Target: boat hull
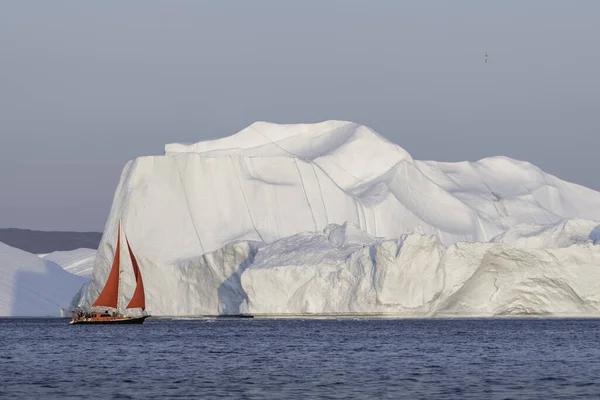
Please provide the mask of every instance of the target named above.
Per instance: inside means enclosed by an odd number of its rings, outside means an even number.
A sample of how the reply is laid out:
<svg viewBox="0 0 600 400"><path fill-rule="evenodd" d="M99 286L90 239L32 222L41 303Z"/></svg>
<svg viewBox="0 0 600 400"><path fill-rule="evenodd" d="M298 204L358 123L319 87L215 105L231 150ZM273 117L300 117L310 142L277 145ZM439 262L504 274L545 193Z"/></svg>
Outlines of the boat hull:
<svg viewBox="0 0 600 400"><path fill-rule="evenodd" d="M81 319L71 320L68 324L74 325L78 324L83 325L85 324L90 325L103 325L126 324L142 324L146 318L150 317L146 315L147 316L135 317L119 317L109 318L93 319Z"/></svg>

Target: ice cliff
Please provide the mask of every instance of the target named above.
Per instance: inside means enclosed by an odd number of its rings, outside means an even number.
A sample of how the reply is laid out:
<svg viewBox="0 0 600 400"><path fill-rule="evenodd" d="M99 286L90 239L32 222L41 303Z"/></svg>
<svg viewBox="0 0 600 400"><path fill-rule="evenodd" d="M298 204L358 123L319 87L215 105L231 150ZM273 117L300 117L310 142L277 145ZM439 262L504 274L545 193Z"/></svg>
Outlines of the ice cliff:
<svg viewBox="0 0 600 400"><path fill-rule="evenodd" d="M156 315L192 315L246 312L259 313L309 313L384 312L413 315L430 315L442 313L484 315L538 312L565 313L597 312L592 283L581 284L599 268L596 242L600 236L600 193L553 177L531 164L502 157L485 158L476 162L445 163L413 160L406 151L364 126L342 120L313 124L283 125L258 122L227 138L191 144L168 144L164 156L141 157L126 164L117 188L87 294L95 299L107 278L113 255L119 217L142 266L149 310ZM134 288L131 268L125 262L122 280L126 298Z"/></svg>
<svg viewBox="0 0 600 400"><path fill-rule="evenodd" d="M242 273L241 284L248 296L248 311L253 314L358 313L373 313L418 316L450 315L475 316L534 314L575 315L590 315L600 313L600 248L587 241L564 248L538 249L519 248L496 243L456 243L445 249L434 236L410 234L395 240L365 240L340 242L330 231L346 230L347 226L328 227L323 234L305 233L282 239L260 249L255 256L253 264Z"/></svg>

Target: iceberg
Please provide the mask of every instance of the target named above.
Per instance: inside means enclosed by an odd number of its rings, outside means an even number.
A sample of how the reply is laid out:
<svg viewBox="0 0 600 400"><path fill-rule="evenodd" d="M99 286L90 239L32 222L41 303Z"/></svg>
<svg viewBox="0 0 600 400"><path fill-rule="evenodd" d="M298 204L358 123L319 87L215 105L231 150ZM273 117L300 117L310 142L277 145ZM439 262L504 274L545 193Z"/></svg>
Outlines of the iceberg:
<svg viewBox="0 0 600 400"><path fill-rule="evenodd" d="M591 316L600 317L600 246L579 244L568 247L544 250L538 249L515 248L502 245L490 247L484 254L479 265L473 274L461 285L460 289L445 298L439 307L438 314L445 315L478 316L518 315Z"/></svg>
<svg viewBox="0 0 600 400"><path fill-rule="evenodd" d="M595 271L600 227L600 193L549 175L532 164L503 157L492 157L473 162L450 163L414 160L407 151L363 125L345 121L327 121L322 123L285 125L258 122L227 138L188 144L166 144L165 155L141 157L127 163L118 184L86 294L95 299L109 274L120 217L140 262L146 288L148 310L154 315L177 315L335 313L391 313L399 315L476 314L488 315L544 312L595 312L594 297L575 283L579 275ZM548 257L554 257L569 265L555 264L561 289L538 296L538 305L528 303L532 295L516 302L502 285L534 285L534 270L548 268ZM126 294L134 289L132 273L121 274ZM581 305L566 294L568 287L578 294ZM530 264L532 276L518 272ZM480 301L486 295L484 306L469 299Z"/></svg>
<svg viewBox="0 0 600 400"><path fill-rule="evenodd" d="M411 234L395 240L367 240L359 243L333 241L327 230L323 234L303 233L279 240L258 250L253 263L241 276L241 284L248 297L248 312L258 315L289 314L301 315L314 314L368 314L422 316L575 315L600 315L600 247L589 243L545 250L521 248L492 243L456 243L445 249L434 236Z"/></svg>
<svg viewBox="0 0 600 400"><path fill-rule="evenodd" d="M519 247L542 249L547 248L568 247L575 244L584 244L589 242L595 244L600 244L600 224L595 221L574 218L572 219L565 219L545 225L533 224L522 224L514 226L491 240L491 242L508 244Z"/></svg>
<svg viewBox="0 0 600 400"><path fill-rule="evenodd" d="M49 316L58 317L62 315L62 310L68 307L72 300L73 294L80 289L87 279L67 272L53 261L45 260L33 254L12 247L0 242L0 316Z"/></svg>
<svg viewBox="0 0 600 400"><path fill-rule="evenodd" d="M92 249L82 248L76 250L66 251L56 251L51 253L38 255L43 259L51 261L61 266L65 270L78 276L90 278L92 274L97 251Z"/></svg>
<svg viewBox="0 0 600 400"><path fill-rule="evenodd" d="M55 251L51 253L37 255L42 258L53 262L59 265L66 271L75 275L85 278L85 282L73 298L69 307L66 311L80 308L88 305L87 292L95 261L97 250L86 248L80 248L75 250L65 251Z"/></svg>

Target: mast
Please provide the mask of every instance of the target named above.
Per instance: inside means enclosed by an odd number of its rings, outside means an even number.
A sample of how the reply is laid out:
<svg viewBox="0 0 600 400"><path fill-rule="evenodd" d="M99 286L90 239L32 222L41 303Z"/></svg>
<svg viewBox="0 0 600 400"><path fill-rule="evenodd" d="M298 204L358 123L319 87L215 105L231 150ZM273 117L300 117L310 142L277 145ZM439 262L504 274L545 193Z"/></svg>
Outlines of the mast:
<svg viewBox="0 0 600 400"><path fill-rule="evenodd" d="M117 314L121 315L121 310L120 306L121 300L120 302L121 284L121 269L119 264L118 280L117 291ZM119 237L118 243L116 251L117 252L119 253L119 259L120 257L120 244L121 224L121 218L119 218L119 223L118 227L119 231L118 233Z"/></svg>

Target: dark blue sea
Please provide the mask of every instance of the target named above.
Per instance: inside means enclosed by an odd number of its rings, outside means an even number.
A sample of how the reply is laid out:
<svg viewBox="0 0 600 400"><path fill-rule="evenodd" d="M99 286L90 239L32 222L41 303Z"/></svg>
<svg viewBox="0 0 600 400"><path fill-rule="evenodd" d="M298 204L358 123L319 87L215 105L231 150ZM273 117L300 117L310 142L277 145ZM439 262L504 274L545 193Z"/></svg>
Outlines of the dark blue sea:
<svg viewBox="0 0 600 400"><path fill-rule="evenodd" d="M142 325L102 326L69 326L66 319L0 319L0 399L62 399L66 398L137 399L229 398L238 399L303 399L308 398L347 399L387 398L396 399L600 399L600 320L496 319L471 320L305 319L251 319L183 320L149 319Z"/></svg>

